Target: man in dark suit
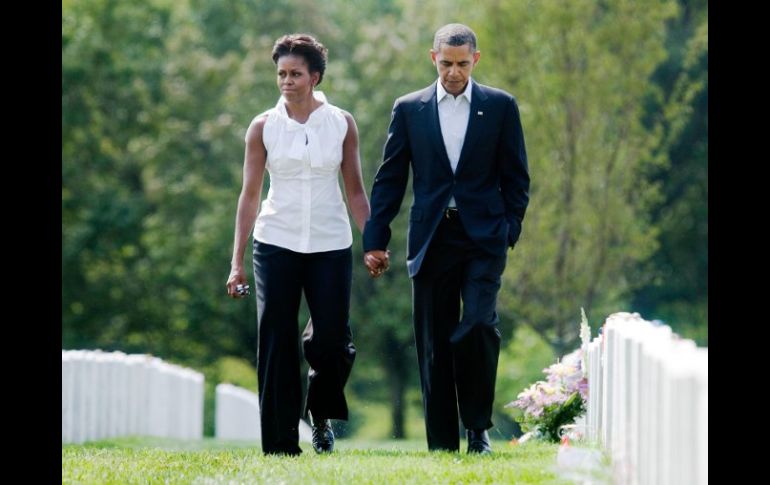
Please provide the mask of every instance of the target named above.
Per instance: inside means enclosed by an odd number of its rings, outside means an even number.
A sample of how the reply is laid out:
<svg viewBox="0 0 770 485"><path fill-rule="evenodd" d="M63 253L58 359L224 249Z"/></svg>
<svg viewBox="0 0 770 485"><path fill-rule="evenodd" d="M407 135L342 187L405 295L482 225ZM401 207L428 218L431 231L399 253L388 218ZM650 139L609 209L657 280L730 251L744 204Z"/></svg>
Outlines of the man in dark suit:
<svg viewBox="0 0 770 485"><path fill-rule="evenodd" d="M471 79L471 73L480 56L474 32L463 24L449 24L436 31L431 57L440 77L436 83L395 100L382 163L376 175L371 194L372 211L363 235L364 259L371 276L376 277L388 268L389 225L399 211L412 166L414 201L409 217L407 268L413 284L413 319L420 371L428 446L432 450L459 450L458 412L467 432L469 453L491 453L487 430L493 426L491 419L500 342L496 302L508 249L517 243L528 202L529 180L526 152L517 104L511 95L498 89L481 85Z"/></svg>

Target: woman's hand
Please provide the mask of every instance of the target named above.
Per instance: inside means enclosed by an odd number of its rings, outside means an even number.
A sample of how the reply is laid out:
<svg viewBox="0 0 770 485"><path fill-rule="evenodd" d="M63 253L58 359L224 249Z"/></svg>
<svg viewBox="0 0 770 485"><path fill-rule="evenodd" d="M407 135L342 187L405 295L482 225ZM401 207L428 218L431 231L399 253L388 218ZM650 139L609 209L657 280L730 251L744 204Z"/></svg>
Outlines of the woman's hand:
<svg viewBox="0 0 770 485"><path fill-rule="evenodd" d="M247 295L239 293L236 288L239 285L244 285L248 282L243 268L232 268L226 284L227 294L232 298L241 298Z"/></svg>

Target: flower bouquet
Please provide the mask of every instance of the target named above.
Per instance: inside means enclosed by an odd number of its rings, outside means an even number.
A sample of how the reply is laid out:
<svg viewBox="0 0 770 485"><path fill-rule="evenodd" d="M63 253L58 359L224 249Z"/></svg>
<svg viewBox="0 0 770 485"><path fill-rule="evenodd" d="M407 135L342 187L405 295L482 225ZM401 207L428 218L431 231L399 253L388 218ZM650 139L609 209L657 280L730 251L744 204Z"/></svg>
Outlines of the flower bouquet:
<svg viewBox="0 0 770 485"><path fill-rule="evenodd" d="M583 311L581 326L581 336L584 346L565 356L561 361L544 369L547 381L537 381L518 395L516 400L506 405L507 408L519 408L524 412L517 420L524 431L534 438L540 438L559 443L561 426L571 424L586 412L588 384L582 369L586 366L583 349L590 338L590 331Z"/></svg>
<svg viewBox="0 0 770 485"><path fill-rule="evenodd" d="M555 443L560 440L559 432L561 427L572 423L586 411L587 389L587 383L580 368L580 361L576 360L574 364L566 363L567 358L582 351L578 350L561 361L543 370L548 376L547 381L539 381L533 384L518 395L518 399L510 403L505 407L515 407L523 410L523 415L517 419L525 432L532 432L536 436L540 436Z"/></svg>

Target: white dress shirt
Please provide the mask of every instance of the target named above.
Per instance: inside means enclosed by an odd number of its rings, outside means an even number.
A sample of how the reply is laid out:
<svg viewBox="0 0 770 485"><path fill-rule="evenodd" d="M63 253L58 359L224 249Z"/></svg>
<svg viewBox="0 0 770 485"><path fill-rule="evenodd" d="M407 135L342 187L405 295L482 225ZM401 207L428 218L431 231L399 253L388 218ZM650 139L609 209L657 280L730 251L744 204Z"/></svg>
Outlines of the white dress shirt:
<svg viewBox="0 0 770 485"><path fill-rule="evenodd" d="M338 108L329 104L321 91L315 91L313 96L324 104L312 112L304 125L288 117L283 96L274 108L266 112L268 116L263 129L263 140L267 153L266 168L269 174L270 187L256 220L253 234L258 241L282 247L299 253L311 253L348 248L352 243L352 235L347 210L338 181L338 177L342 156L342 146L348 127L343 112Z"/></svg>
<svg viewBox="0 0 770 485"><path fill-rule="evenodd" d="M440 126L445 148L453 171L456 171L464 141L469 121L472 89L471 85L472 81L470 77L463 93L455 96L447 92L439 79L437 83L437 102ZM456 203L453 196L448 203L448 207L455 207Z"/></svg>

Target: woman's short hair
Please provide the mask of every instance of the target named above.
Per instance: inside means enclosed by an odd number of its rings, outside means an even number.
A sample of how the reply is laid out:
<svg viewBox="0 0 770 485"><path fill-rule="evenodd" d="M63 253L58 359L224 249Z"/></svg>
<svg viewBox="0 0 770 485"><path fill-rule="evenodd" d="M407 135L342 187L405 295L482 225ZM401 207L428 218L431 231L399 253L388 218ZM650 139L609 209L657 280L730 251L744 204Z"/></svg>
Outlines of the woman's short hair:
<svg viewBox="0 0 770 485"><path fill-rule="evenodd" d="M277 39L273 47L272 54L273 61L277 64L279 58L286 55L294 55L302 57L308 65L308 69L310 73L319 72L318 85L322 80L326 66L328 49L312 36L307 34L288 34Z"/></svg>

